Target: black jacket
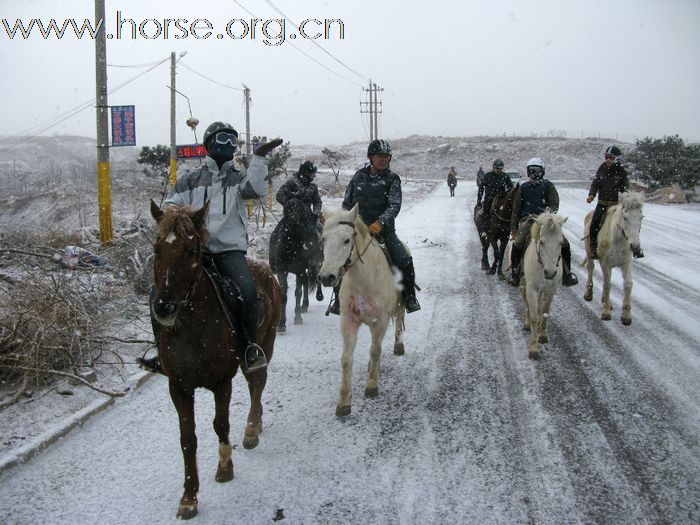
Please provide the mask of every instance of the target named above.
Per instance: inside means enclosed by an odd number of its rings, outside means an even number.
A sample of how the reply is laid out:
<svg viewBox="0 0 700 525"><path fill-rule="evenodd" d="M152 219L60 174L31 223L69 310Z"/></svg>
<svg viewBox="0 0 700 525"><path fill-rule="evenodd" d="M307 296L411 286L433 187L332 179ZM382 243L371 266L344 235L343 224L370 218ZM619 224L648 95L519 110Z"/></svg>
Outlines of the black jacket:
<svg viewBox="0 0 700 525"><path fill-rule="evenodd" d="M588 194L594 198L597 193L599 202L604 201L614 203L618 203L618 192L626 192L629 188L629 180L625 169L621 164L615 163L609 166L605 162L599 167L593 180Z"/></svg>
<svg viewBox="0 0 700 525"><path fill-rule="evenodd" d="M497 195L504 193L506 193L513 188L513 183L509 176L504 173L498 174L494 171L489 171L483 177L482 182L479 186L477 199L480 203L483 195L485 201L491 201Z"/></svg>
<svg viewBox="0 0 700 525"><path fill-rule="evenodd" d="M346 210L351 209L355 204L359 204L359 212L364 222L368 225L378 220L387 231L395 231L395 219L401 209L402 199L402 194L400 177L390 169L385 170L373 176L370 171L370 167L368 166L357 171L347 186L342 206Z"/></svg>
<svg viewBox="0 0 700 525"><path fill-rule="evenodd" d="M296 197L302 200L308 206L305 206L309 215L313 215L316 219L320 215L322 207L322 202L317 185L296 173L295 175L286 181L279 189L276 195L276 200L284 207L290 199Z"/></svg>

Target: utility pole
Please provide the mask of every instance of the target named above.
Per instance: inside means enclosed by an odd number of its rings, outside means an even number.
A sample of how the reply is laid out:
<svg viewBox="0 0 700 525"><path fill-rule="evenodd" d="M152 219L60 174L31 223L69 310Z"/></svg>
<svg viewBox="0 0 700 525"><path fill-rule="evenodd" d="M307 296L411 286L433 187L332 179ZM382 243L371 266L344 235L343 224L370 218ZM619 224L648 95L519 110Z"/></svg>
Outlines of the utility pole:
<svg viewBox="0 0 700 525"><path fill-rule="evenodd" d="M106 58L105 0L95 0L95 23L100 25L95 41L96 77L96 131L97 165L98 206L99 212L100 240L103 245L111 243L112 239L111 183L110 178L109 129L107 112L108 108Z"/></svg>
<svg viewBox="0 0 700 525"><path fill-rule="evenodd" d="M170 112L170 171L169 182L171 187L175 185L176 179L177 164L176 147L176 56L175 52L171 52L171 76L170 85L171 89Z"/></svg>
<svg viewBox="0 0 700 525"><path fill-rule="evenodd" d="M250 128L250 89L243 83L244 90L245 104L246 118L245 116L246 126L246 156L250 157L251 151Z"/></svg>
<svg viewBox="0 0 700 525"><path fill-rule="evenodd" d="M361 109L361 113L369 113L370 125L369 124L370 138L370 142L378 138L378 122L379 118L377 114L381 113L381 104L378 98L378 92L383 90L370 80L368 89L363 88L363 92L368 92L369 102L360 102Z"/></svg>

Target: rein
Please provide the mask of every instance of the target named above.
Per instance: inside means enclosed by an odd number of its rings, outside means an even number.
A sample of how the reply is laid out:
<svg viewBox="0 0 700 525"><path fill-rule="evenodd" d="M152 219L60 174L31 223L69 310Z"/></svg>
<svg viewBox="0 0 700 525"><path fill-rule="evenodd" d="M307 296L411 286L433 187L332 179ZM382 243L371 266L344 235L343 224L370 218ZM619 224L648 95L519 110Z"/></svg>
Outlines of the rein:
<svg viewBox="0 0 700 525"><path fill-rule="evenodd" d="M355 228L355 224L348 221L339 221L338 225L339 224L345 225L351 227L353 230L353 247L356 252L358 257L355 261L351 261L352 255L352 248L346 261L342 267L341 266L342 274L346 272L359 260L363 265L362 255L364 255L368 249L372 242L371 234L369 241L367 245L362 252L359 251L356 240L357 232Z"/></svg>
<svg viewBox="0 0 700 525"><path fill-rule="evenodd" d="M541 245L540 234L538 233L537 239L536 241L535 248L537 255L537 260L540 265L544 268L544 264L542 260L541 255L540 247ZM562 257L561 252L560 252L555 268L558 267L561 261Z"/></svg>

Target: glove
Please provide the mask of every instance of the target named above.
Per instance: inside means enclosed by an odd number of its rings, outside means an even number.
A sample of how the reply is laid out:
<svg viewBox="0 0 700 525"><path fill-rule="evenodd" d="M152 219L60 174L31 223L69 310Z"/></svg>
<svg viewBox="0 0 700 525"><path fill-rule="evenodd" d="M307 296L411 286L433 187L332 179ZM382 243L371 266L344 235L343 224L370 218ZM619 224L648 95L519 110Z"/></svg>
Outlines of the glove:
<svg viewBox="0 0 700 525"><path fill-rule="evenodd" d="M587 199L586 200L587 203L591 203L593 201L594 197L592 195L588 195Z"/></svg>
<svg viewBox="0 0 700 525"><path fill-rule="evenodd" d="M283 143L282 139L278 138L268 142L264 143L257 148L255 152L255 155L263 157L277 147Z"/></svg>
<svg viewBox="0 0 700 525"><path fill-rule="evenodd" d="M382 232L383 226L379 221L376 221L371 224L368 227L370 234L375 235L375 236Z"/></svg>

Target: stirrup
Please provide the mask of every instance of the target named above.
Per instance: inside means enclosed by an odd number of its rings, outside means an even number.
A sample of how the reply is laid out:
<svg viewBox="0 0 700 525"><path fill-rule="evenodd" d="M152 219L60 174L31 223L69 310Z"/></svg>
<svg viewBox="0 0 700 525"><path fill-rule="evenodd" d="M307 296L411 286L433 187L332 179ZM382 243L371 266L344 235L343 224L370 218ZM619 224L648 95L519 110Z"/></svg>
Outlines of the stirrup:
<svg viewBox="0 0 700 525"><path fill-rule="evenodd" d="M261 347L255 343L249 343L244 352L244 356L241 365L244 373L252 372L267 367L267 360Z"/></svg>
<svg viewBox="0 0 700 525"><path fill-rule="evenodd" d="M578 284L578 279L576 275L572 272L567 273L564 273L562 277L562 285L566 287L569 287L574 286Z"/></svg>
<svg viewBox="0 0 700 525"><path fill-rule="evenodd" d="M404 305L407 313L412 313L417 311L421 309L421 307L416 297L412 296L409 296L405 301L405 305Z"/></svg>
<svg viewBox="0 0 700 525"><path fill-rule="evenodd" d="M508 284L509 284L514 287L519 287L520 283L520 278L518 273L514 270L515 271L512 271L510 277L509 275Z"/></svg>
<svg viewBox="0 0 700 525"><path fill-rule="evenodd" d="M339 301L337 297L338 296L333 296L333 298L327 309L325 313L326 316L329 316L329 314L340 315Z"/></svg>

